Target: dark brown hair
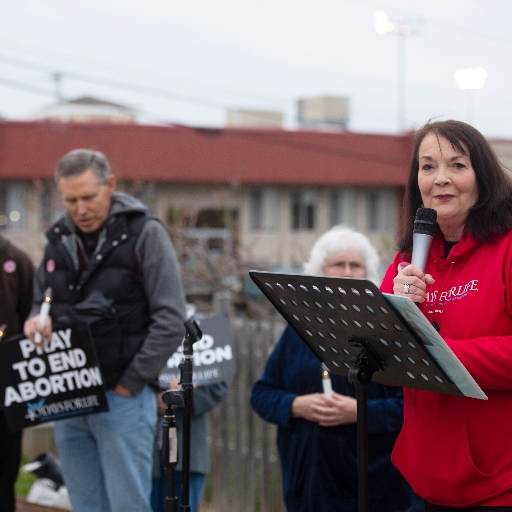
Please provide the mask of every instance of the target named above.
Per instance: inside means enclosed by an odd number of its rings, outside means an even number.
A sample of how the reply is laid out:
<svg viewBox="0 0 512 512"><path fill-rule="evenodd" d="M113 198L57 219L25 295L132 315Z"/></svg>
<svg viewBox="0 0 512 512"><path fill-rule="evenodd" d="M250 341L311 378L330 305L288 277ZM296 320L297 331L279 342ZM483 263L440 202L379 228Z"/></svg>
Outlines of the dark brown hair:
<svg viewBox="0 0 512 512"><path fill-rule="evenodd" d="M454 120L429 122L416 133L414 139L414 148L410 168L409 176L402 209L399 245L399 251L406 254L410 253L412 249L413 233L413 225L417 209L423 205L418 183L419 159L419 149L423 140L428 134L433 133L438 137L443 137L449 141L453 148L466 155L466 147L469 151L470 161L475 173L479 191L478 200L470 210L465 224L464 231L480 241L492 239L492 234L502 234L512 229L512 181L499 161L490 145L480 132L468 124Z"/></svg>

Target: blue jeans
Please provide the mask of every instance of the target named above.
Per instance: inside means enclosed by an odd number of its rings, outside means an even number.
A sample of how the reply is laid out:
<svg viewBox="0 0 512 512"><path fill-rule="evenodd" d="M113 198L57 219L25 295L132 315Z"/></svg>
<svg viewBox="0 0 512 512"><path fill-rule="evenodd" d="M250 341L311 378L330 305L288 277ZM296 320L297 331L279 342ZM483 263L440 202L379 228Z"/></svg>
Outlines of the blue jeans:
<svg viewBox="0 0 512 512"><path fill-rule="evenodd" d="M87 415L55 422L54 434L62 464L64 480L68 489L74 512L151 512L150 500L153 447L156 429L157 410L155 394L147 385L137 396L123 397L107 390L107 396L110 412Z"/></svg>
<svg viewBox="0 0 512 512"><path fill-rule="evenodd" d="M167 480L164 468L160 468L160 475L153 479L153 486L151 496L151 503L153 512L165 512L165 499L168 493ZM195 473L191 472L190 476L189 499L191 512L198 512L204 489L205 479L205 475L201 473ZM182 475L182 471L175 471L175 489L178 500L178 507L181 507L181 497Z"/></svg>

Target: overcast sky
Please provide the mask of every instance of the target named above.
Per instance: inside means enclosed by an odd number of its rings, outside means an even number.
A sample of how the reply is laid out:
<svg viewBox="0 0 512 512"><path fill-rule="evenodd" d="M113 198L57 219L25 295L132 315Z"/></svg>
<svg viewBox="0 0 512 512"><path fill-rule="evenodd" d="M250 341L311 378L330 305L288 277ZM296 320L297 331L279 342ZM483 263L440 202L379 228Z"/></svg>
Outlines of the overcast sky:
<svg viewBox="0 0 512 512"><path fill-rule="evenodd" d="M63 73L63 96L68 99L89 95L137 108L147 119L197 126L224 126L226 108L240 108L282 110L287 128L296 127L296 100L325 94L350 97L350 129L357 132L394 133L399 130L398 107L398 35L379 36L374 29L376 10L384 10L391 19L409 21L415 30L406 40L406 112L401 124L408 128L420 125L436 115L470 121L487 136L512 139L512 71L511 0L291 0L0 0L0 116L21 121L54 101L53 72ZM458 89L453 74L456 69L481 66L489 73L483 89L469 92Z"/></svg>

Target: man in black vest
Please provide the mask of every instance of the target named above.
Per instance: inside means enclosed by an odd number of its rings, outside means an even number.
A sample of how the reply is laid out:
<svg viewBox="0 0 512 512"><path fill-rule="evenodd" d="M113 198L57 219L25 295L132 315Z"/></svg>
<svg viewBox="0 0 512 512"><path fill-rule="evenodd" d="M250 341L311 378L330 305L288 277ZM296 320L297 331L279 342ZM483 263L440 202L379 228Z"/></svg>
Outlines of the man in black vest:
<svg viewBox="0 0 512 512"><path fill-rule="evenodd" d="M57 165L55 179L68 212L47 233L48 242L43 260L35 276L33 317L25 323L24 334L33 341L37 331L50 340L53 324L64 324L87 315L105 381L110 412L60 420L55 423L54 433L62 463L64 478L75 512L150 512L152 452L156 426L156 395L149 385L156 380L162 367L181 342L184 335L185 301L174 249L162 224L150 214L144 205L129 195L115 191L116 180L104 155L91 150L79 149L66 154ZM44 291L50 285L53 293L51 316L43 329L38 314Z"/></svg>

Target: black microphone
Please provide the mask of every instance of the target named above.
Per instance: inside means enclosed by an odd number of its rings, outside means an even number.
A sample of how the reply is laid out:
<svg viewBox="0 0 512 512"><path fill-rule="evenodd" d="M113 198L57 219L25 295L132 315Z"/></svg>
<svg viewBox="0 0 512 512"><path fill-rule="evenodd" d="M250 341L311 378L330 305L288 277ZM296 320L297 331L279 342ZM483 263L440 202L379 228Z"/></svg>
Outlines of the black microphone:
<svg viewBox="0 0 512 512"><path fill-rule="evenodd" d="M413 236L413 246L411 263L424 271L427 257L436 231L437 214L436 210L429 208L421 207L417 210L414 223Z"/></svg>

